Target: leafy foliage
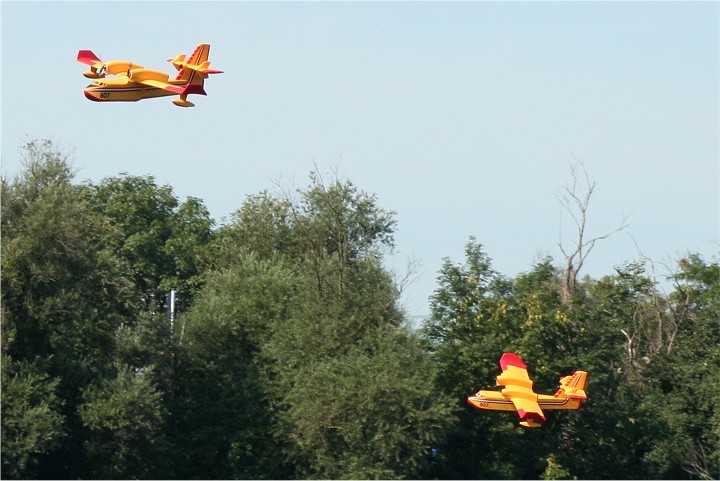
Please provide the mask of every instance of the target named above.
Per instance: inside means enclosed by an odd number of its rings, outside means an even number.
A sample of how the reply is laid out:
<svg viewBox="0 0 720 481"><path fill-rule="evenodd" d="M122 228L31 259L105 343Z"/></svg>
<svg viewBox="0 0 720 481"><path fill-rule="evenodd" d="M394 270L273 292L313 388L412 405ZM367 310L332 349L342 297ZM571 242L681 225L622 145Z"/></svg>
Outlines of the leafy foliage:
<svg viewBox="0 0 720 481"><path fill-rule="evenodd" d="M162 403L162 394L154 386L146 371L120 366L115 377L106 379L99 385L90 385L83 390L83 401L78 408L80 419L88 431L85 448L91 468L90 474L97 479L121 479L162 478L167 477L166 456L170 452L168 443L163 432L164 427L165 409Z"/></svg>
<svg viewBox="0 0 720 481"><path fill-rule="evenodd" d="M511 279L496 272L481 243L470 237L461 263L443 259L430 305L432 314L419 331L408 327L398 303L399 290L382 257L393 249L394 213L380 207L376 198L347 181L311 172L309 186L250 195L227 224L216 229L200 199L177 200L170 186L159 186L153 178L126 175L77 186L68 158L48 141L29 141L23 148L24 170L16 179L2 181L2 468L7 478L347 479L475 479L716 478L720 472L720 267L693 254L679 260L670 293L663 292L643 261L631 261L598 280L577 274L595 239L579 242L560 268L547 258ZM549 412L546 425L534 431L517 427L515 414L478 412L465 403L466 395L494 384L499 356L508 350L524 357L538 390L555 388L557 377L581 368L590 372L588 401L581 412ZM179 292L179 309L169 322L165 297L172 287ZM567 191L577 202L581 234L592 184L586 197Z"/></svg>
<svg viewBox="0 0 720 481"><path fill-rule="evenodd" d="M7 477L16 478L27 476L35 477L40 473L37 469L41 463L47 462L47 455L59 446L65 436L64 427L64 418L60 410L62 402L55 392L60 380L50 378L37 365L24 362L15 362L4 356L2 374L2 469Z"/></svg>
<svg viewBox="0 0 720 481"><path fill-rule="evenodd" d="M441 377L440 388L456 391L459 399L472 388L493 386L497 360L503 351L513 350L526 358L537 386L552 386L558 373L566 374L579 367L590 372L588 388L591 397L581 414L549 413L542 445L538 444L534 433L516 429L513 433L497 423L499 416L489 417L482 412L458 412L461 427L448 436L442 477L587 478L682 478L690 476L711 479L718 471L718 379L720 330L718 326L718 264L707 264L695 255L681 261L676 290L667 297L661 294L654 280L646 275L644 263L629 263L598 282L588 278L577 285L569 302L563 297L563 272L544 261L509 284L494 273L481 247L472 238L467 247L465 264L457 266L446 261L441 271L440 286L432 300L433 314L423 329L437 361L446 375ZM467 345L478 361L465 360ZM514 457L521 452L524 462Z"/></svg>
<svg viewBox="0 0 720 481"><path fill-rule="evenodd" d="M201 282L200 275L205 256L204 248L210 241L212 223L207 210L198 199L189 198L181 205L169 186L158 186L152 177L125 176L105 179L98 186L88 185L88 202L93 209L107 220L111 227L102 241L127 261L129 270L125 275L133 280L137 290L141 292L146 307L163 309L165 305L165 294L174 287L183 293L182 307L189 306Z"/></svg>

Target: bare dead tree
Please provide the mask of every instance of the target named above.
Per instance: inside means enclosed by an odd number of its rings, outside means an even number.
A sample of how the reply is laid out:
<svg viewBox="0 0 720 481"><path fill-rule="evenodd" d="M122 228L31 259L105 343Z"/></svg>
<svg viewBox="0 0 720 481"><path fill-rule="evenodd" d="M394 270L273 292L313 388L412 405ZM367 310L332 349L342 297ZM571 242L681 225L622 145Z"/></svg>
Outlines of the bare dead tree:
<svg viewBox="0 0 720 481"><path fill-rule="evenodd" d="M588 212L591 199L596 187L595 181L591 180L589 174L581 162L571 166L572 184L564 187L558 198L563 208L572 218L576 227L576 239L572 245L565 246L561 238L558 244L561 251L565 258L561 293L563 303L568 305L576 289L578 276L588 256L598 242L627 227L627 216L624 216L617 228L603 235L587 239L586 231L588 219Z"/></svg>
<svg viewBox="0 0 720 481"><path fill-rule="evenodd" d="M406 262L406 267L404 273L393 272L393 284L395 285L396 293L395 298L388 302L397 302L400 298L407 287L411 285L416 280L421 264L419 260L412 256L408 256Z"/></svg>
<svg viewBox="0 0 720 481"><path fill-rule="evenodd" d="M695 476L699 479L708 480L717 479L717 473L712 473L709 460L701 444L694 442L692 443L687 443L685 447L685 461L683 464L683 469L692 476Z"/></svg>

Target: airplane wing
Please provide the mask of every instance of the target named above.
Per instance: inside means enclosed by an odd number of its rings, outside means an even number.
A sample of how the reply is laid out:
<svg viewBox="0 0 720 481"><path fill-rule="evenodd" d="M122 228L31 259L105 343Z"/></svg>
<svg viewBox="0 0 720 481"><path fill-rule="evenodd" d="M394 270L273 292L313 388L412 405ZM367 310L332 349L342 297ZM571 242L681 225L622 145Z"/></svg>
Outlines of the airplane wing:
<svg viewBox="0 0 720 481"><path fill-rule="evenodd" d="M537 395L532 388L533 382L529 377L527 371L527 367L519 357L513 353L504 353L500 360L500 364L503 371L497 378L497 384L505 387L501 392L505 397L512 401L522 421L525 422L539 420L545 421L545 417L537 401Z"/></svg>
<svg viewBox="0 0 720 481"><path fill-rule="evenodd" d="M196 84L176 85L157 80L149 79L138 80L139 83L181 95L186 94L192 94L207 95L202 85Z"/></svg>
<svg viewBox="0 0 720 481"><path fill-rule="evenodd" d="M87 65L92 66L96 64L100 64L103 62L90 50L78 50L77 62L83 63Z"/></svg>
<svg viewBox="0 0 720 481"><path fill-rule="evenodd" d="M505 352L500 359L500 364L502 372L497 378L497 384L503 386L512 385L525 387L532 390L533 381L532 383L527 372L527 367L521 359L520 357L513 353L509 353Z"/></svg>
<svg viewBox="0 0 720 481"><path fill-rule="evenodd" d="M137 82L139 83L160 89L169 91L174 93L181 94L184 92L184 87L182 86L175 85L157 80L149 79L144 79Z"/></svg>
<svg viewBox="0 0 720 481"><path fill-rule="evenodd" d="M512 394L511 399L522 421L545 421L546 419L537 401L535 401L523 398Z"/></svg>

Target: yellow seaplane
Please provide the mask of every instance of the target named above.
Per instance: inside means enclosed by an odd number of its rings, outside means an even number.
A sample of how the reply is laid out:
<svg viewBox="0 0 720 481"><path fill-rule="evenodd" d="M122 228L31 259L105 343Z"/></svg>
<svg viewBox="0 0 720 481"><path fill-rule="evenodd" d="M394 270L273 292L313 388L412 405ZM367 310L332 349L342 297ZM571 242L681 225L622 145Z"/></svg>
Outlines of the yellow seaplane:
<svg viewBox="0 0 720 481"><path fill-rule="evenodd" d="M90 66L90 70L82 73L94 81L82 91L87 98L94 101L134 102L143 99L179 95L179 98L171 100L175 105L183 107L194 107L193 103L187 100L189 94L207 95L202 85L209 74L218 74L223 72L212 68L208 60L210 48L210 44L199 44L188 59L183 53L168 61L177 69L178 73L174 79L170 79L168 74L161 71L144 68L143 66L122 60L103 62L91 50L79 50L76 61Z"/></svg>
<svg viewBox="0 0 720 481"><path fill-rule="evenodd" d="M491 391L481 390L466 399L469 404L480 409L504 411L516 411L520 418L520 424L524 427L541 427L540 421L546 420L543 410L578 410L587 399L585 391L588 373L584 371L576 371L572 375L561 377L559 389L554 395L538 394L532 390L533 383L528 376L527 367L518 355L506 352L501 356L500 363L502 373L496 377L498 386L505 386L501 391Z"/></svg>

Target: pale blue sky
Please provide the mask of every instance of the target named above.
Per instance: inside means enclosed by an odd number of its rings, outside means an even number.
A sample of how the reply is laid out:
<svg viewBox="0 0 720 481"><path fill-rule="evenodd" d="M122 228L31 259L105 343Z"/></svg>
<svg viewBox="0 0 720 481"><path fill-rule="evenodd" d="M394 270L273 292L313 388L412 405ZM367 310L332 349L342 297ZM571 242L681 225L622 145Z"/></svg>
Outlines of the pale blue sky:
<svg viewBox="0 0 720 481"><path fill-rule="evenodd" d="M572 239L570 218L563 214L556 195L570 179L569 166L579 158L597 183L589 218L590 236L612 231L627 213L630 227L597 245L584 270L594 277L613 273L613 267L645 255L662 265L689 252L699 252L708 260L717 259L719 230L718 74L719 2L464 2L460 3L398 2L337 3L333 2L2 2L2 173L10 177L19 170L18 150L26 138L51 138L73 154L79 180L96 181L123 171L135 175L153 174L159 184L170 184L178 197L201 197L217 222L239 208L247 195L274 188L275 181L304 187L315 163L323 172L335 169L362 189L377 194L381 207L398 212L397 253L388 259L388 266L402 275L409 256L422 264L402 300L410 315L426 315L443 256L462 262L464 245L472 234L484 245L497 271L509 276L529 270L538 258L549 254L560 264L559 238ZM91 49L105 60L124 59L171 73L165 59L189 52L200 42L212 43L210 61L225 72L206 81L207 97L194 97L195 109L177 109L167 98L124 104L92 103L82 96L84 66L75 61L78 49Z"/></svg>

